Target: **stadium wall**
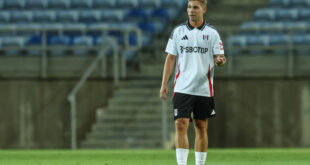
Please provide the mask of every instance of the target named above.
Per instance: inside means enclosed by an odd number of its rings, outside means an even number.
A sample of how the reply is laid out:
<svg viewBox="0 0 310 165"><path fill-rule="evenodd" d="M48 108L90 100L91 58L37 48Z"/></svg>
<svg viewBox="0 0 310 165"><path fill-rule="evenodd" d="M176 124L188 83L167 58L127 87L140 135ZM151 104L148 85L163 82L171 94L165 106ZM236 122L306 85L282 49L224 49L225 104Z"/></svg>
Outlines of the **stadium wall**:
<svg viewBox="0 0 310 165"><path fill-rule="evenodd" d="M210 147L298 147L309 146L310 137L309 133L309 129L310 93L310 79L283 79L279 78L275 79L269 78L264 79L260 78L243 79L233 78L219 78L215 80L215 105L217 113L217 117L209 121L209 133ZM0 83L0 109L1 113L0 118L0 148L70 148L70 115L69 104L66 97L76 82L76 80L2 80ZM97 108L106 106L108 98L113 94L113 83L109 81L89 80L81 90L78 95L77 99L78 103L78 140L80 141L85 138L85 134L90 131L92 123L95 121L95 112ZM189 129L190 140L193 142L194 134L193 129Z"/></svg>
<svg viewBox="0 0 310 165"><path fill-rule="evenodd" d="M269 78L263 79L259 78L253 79L215 79L215 106L218 116L214 119L210 119L209 126L209 133L210 147L309 147L310 137L310 125L309 121L310 113L310 79L275 79ZM191 141L194 142L194 132L191 128L189 133ZM191 147L195 145L192 142Z"/></svg>
<svg viewBox="0 0 310 165"><path fill-rule="evenodd" d="M0 118L0 148L70 148L70 109L67 97L70 91L77 82L77 80L52 80L48 81L34 80L5 80L0 82L0 109L1 113ZM108 98L112 94L113 86L113 81L88 80L79 92L77 96L78 139L80 140L85 138L85 132L89 132L91 128L90 128L95 119L95 112L98 107L106 106Z"/></svg>

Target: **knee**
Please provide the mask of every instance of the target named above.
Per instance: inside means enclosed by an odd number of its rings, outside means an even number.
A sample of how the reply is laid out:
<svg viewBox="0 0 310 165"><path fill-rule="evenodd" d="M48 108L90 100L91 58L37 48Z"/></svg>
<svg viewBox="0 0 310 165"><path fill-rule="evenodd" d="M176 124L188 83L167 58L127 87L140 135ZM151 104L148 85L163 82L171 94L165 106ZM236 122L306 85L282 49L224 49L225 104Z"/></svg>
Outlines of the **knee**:
<svg viewBox="0 0 310 165"><path fill-rule="evenodd" d="M182 131L187 130L188 126L188 122L187 119L177 119L175 123L176 127L177 130Z"/></svg>
<svg viewBox="0 0 310 165"><path fill-rule="evenodd" d="M195 125L196 130L198 130L200 132L207 132L207 126L205 122L195 122L194 127Z"/></svg>

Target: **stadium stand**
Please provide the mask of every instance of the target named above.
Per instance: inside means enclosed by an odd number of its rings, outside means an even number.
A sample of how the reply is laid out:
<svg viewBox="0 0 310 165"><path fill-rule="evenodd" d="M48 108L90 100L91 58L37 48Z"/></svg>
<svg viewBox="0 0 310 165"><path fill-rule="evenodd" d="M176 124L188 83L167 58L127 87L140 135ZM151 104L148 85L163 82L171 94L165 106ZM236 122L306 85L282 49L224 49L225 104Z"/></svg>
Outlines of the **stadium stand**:
<svg viewBox="0 0 310 165"><path fill-rule="evenodd" d="M305 47L309 44L306 36L308 36L310 31L309 27L310 13L310 0L270 0L268 4L267 8L263 8L256 10L254 16L253 21L248 22L244 22L241 26L241 31L236 35L232 36L228 39L228 43L234 46L238 46L240 47L235 47L232 53L233 55L244 54L265 54L286 55L291 52L288 50L291 45L295 47L293 53L300 55L309 55L310 48ZM256 46L257 48L252 48L247 51L243 49L252 46ZM269 48L273 48L272 50L268 51ZM299 47L296 46L303 46Z"/></svg>
<svg viewBox="0 0 310 165"><path fill-rule="evenodd" d="M36 44L40 44L43 42L37 42L42 40L42 35L38 35L35 31L33 35L24 35L23 29L20 27L31 26L37 26L41 29L51 27L60 28L55 36L48 37L48 44L55 44L69 46L75 43L82 41L87 38L87 45L91 47L96 44L94 42L98 36L85 34L67 35L71 32L64 33L62 29L67 26L73 27L79 27L82 23L87 28L96 24L106 24L119 26L119 24L127 26L134 26L140 28L143 32L143 44L145 45L149 44L153 37L164 29L168 21L176 18L179 11L184 5L185 1L171 0L134 0L130 1L124 0L90 0L86 1L82 0L0 0L0 6L1 10L0 15L0 29L1 33L7 33L2 31L1 29L7 29L9 25L14 25L18 33L13 34L18 38L18 43L30 43L24 44L21 48ZM110 32L109 35L117 38L121 43L123 36L121 35ZM135 45L136 43L136 36L132 35L130 38L130 44ZM17 51L21 56L25 52L30 55L36 51ZM131 54L131 55L127 57L128 61L136 57ZM59 53L69 53L62 51L55 51ZM4 35L1 40L8 36ZM68 54L58 54L63 56ZM0 48L5 49L3 45ZM92 44L88 42L92 40ZM90 51L84 51L85 53ZM53 52L51 55L55 55ZM98 32L97 34L101 36Z"/></svg>

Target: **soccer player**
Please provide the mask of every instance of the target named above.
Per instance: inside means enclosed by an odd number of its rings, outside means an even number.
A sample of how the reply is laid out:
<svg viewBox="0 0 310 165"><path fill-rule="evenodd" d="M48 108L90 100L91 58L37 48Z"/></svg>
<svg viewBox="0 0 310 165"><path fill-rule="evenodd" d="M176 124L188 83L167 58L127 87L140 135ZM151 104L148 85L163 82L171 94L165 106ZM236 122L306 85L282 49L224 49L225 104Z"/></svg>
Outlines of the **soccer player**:
<svg viewBox="0 0 310 165"><path fill-rule="evenodd" d="M168 90L167 83L175 64L176 74L174 85L173 102L173 108L176 131L176 135L175 139L176 143L176 157L178 165L186 165L189 150L189 146L187 132L192 113L193 113L194 123L196 136L195 141L195 153L196 165L204 165L207 157L208 139L207 133L208 119L215 116L213 96L213 79L215 66L223 66L226 62L223 45L218 32L204 20L204 14L207 10L207 0L188 0L187 12L189 19L184 23L176 27L173 31L170 37L166 48L167 56L164 68L162 84L160 91L160 96L163 100L167 100L167 96Z"/></svg>

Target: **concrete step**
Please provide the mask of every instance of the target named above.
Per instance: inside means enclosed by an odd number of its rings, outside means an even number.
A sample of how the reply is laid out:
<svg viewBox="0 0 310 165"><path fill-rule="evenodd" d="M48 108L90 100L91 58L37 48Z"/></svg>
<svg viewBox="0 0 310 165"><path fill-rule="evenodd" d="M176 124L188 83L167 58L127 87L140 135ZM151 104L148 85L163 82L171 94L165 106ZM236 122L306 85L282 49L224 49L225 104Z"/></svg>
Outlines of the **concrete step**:
<svg viewBox="0 0 310 165"><path fill-rule="evenodd" d="M159 118L131 118L127 117L129 118L108 118L100 119L100 118L95 121L99 124L103 123L101 124L103 124L111 122L117 122L129 124L141 123L142 122L146 123L153 122L161 123L161 118L157 117ZM125 127L127 126L122 126Z"/></svg>
<svg viewBox="0 0 310 165"><path fill-rule="evenodd" d="M155 135L153 136L161 135L161 130L153 130L147 129L149 130L145 130L141 132L139 131L126 131L128 130L123 131L119 132L121 131L107 130L98 132L100 131L94 131L86 135L89 136L95 137L108 136L106 135L111 136L132 136L149 135L147 136Z"/></svg>
<svg viewBox="0 0 310 165"><path fill-rule="evenodd" d="M124 81L120 82L119 87L122 88L127 88L125 89L132 88L148 88L146 89L153 88L160 88L160 86L161 82L157 80L132 80L130 81Z"/></svg>
<svg viewBox="0 0 310 165"><path fill-rule="evenodd" d="M107 112L103 114L97 115L97 119L127 119L151 119L161 117L162 113L162 110L160 109L156 109L158 110L150 111L152 110L142 111L113 111Z"/></svg>
<svg viewBox="0 0 310 165"><path fill-rule="evenodd" d="M144 99L132 97L130 98L125 97L127 98L113 98L108 101L108 104L109 106L114 104L119 105L121 104L126 105L142 105L146 104L151 105L160 105L162 104L160 99L157 97L153 97L145 98L144 96Z"/></svg>
<svg viewBox="0 0 310 165"><path fill-rule="evenodd" d="M110 134L106 134L105 132L103 133L93 133L88 135L87 138L89 140L120 140L127 141L128 139L141 140L146 140L148 139L153 140L160 139L162 135L161 135L160 131L159 133L151 133L147 134L142 132L135 132L128 134L124 134L119 132L115 132Z"/></svg>
<svg viewBox="0 0 310 165"><path fill-rule="evenodd" d="M162 146L161 141L159 140L153 141L155 140L137 140L129 139L125 141L113 140L87 140L83 142L82 141L81 147L84 148L92 148L90 149L102 148L111 149L111 148L115 149L120 148L118 149L131 148L161 148Z"/></svg>
<svg viewBox="0 0 310 165"><path fill-rule="evenodd" d="M162 103L158 104L159 105L155 104L157 105L153 104L149 105L150 104L109 104L107 109L151 109L153 107L160 108L162 105Z"/></svg>
<svg viewBox="0 0 310 165"><path fill-rule="evenodd" d="M160 130L161 128L161 122L154 121L146 122L142 121L138 121L134 122L124 122L106 123L96 123L96 124L92 126L92 131L104 132L105 131L141 131L143 132L145 130Z"/></svg>
<svg viewBox="0 0 310 165"><path fill-rule="evenodd" d="M116 97L126 96L124 97L131 96L144 96L142 97L151 96L155 96L153 95L159 96L159 89L160 87L156 88L157 89L153 88L143 88L136 90L138 89L133 88L119 89L114 92L113 95L114 97L118 96ZM160 86L160 82L159 84L156 85Z"/></svg>
<svg viewBox="0 0 310 165"><path fill-rule="evenodd" d="M108 116L114 115L115 116L140 116L137 118L145 117L143 116L148 116L153 115L151 116L157 115L161 116L162 112L161 106L157 108L149 109L115 109L111 110L109 109L107 110L103 113L97 114L97 118L104 118ZM170 111L169 111L165 113L170 113Z"/></svg>

